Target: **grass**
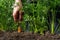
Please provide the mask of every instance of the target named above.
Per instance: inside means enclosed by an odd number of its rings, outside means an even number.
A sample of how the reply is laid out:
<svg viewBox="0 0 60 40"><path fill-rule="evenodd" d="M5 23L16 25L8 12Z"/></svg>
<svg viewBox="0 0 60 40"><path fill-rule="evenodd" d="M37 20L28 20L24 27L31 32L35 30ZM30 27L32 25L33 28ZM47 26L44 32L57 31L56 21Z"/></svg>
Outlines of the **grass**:
<svg viewBox="0 0 60 40"><path fill-rule="evenodd" d="M51 34L54 34L55 33L55 29L54 31L56 17L54 17L56 16L55 9L56 5L59 4L60 4L59 2L60 2L59 0L37 0L35 4L34 1L31 3L27 1L27 3L25 0L21 2L23 2L24 18L24 19L21 25L23 30L26 31L27 26L26 28L26 23L28 20L29 24L28 22L29 28L28 26L29 30L29 31L37 33L39 30L40 34L43 34L44 31L48 30L48 25L50 26L51 32L50 30ZM1 15L0 20L0 29L7 30L5 31L9 30L9 31L13 30L17 30L17 25L18 24L14 23L13 19L12 14L13 9L12 6L14 2L14 0L11 1L11 0L10 1L6 0L2 1L2 0L0 2L0 17ZM46 14L50 13L47 11L51 11L52 17L51 15L52 19L50 18L51 19L50 24L47 23L49 23L47 17L48 19L48 15ZM48 9L52 8L52 11ZM54 16L53 16L53 15L54 15Z"/></svg>

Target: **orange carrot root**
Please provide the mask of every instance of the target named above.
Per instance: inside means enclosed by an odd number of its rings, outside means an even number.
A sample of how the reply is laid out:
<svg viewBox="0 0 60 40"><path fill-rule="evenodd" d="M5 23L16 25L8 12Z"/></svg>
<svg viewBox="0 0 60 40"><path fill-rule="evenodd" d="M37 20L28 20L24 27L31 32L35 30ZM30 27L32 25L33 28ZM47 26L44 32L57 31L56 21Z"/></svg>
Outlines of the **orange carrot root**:
<svg viewBox="0 0 60 40"><path fill-rule="evenodd" d="M18 27L18 33L21 33L22 31L20 27Z"/></svg>

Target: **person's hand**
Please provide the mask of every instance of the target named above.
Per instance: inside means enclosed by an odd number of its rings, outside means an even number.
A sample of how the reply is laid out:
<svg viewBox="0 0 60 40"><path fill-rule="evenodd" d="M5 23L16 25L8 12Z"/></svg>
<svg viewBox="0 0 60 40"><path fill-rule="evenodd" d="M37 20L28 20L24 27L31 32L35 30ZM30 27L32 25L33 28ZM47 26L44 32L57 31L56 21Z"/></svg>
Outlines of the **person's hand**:
<svg viewBox="0 0 60 40"><path fill-rule="evenodd" d="M19 19L19 6L18 6L14 8L13 11L13 17L15 22L17 22Z"/></svg>
<svg viewBox="0 0 60 40"><path fill-rule="evenodd" d="M14 8L13 13L13 17L15 22L22 21L23 17L24 12L23 14L22 10L21 12L19 6L18 6Z"/></svg>
<svg viewBox="0 0 60 40"><path fill-rule="evenodd" d="M22 4L21 0L15 0L15 2L13 12L13 17L15 22L22 21L23 12L22 11Z"/></svg>

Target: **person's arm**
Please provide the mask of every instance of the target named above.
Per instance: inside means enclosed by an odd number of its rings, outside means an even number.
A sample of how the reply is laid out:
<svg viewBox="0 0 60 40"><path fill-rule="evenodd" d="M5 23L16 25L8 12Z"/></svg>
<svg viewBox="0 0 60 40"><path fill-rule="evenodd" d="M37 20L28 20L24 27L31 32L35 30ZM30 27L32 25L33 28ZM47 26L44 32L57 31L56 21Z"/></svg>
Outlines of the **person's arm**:
<svg viewBox="0 0 60 40"><path fill-rule="evenodd" d="M21 0L15 0L15 2L13 12L13 16L15 23L17 20L18 22L20 18L21 21L21 15L19 14L22 14L22 9L21 11L22 7L22 3Z"/></svg>
<svg viewBox="0 0 60 40"><path fill-rule="evenodd" d="M22 1L20 0L15 0L15 5L16 3L18 7L19 6L21 9L22 7Z"/></svg>

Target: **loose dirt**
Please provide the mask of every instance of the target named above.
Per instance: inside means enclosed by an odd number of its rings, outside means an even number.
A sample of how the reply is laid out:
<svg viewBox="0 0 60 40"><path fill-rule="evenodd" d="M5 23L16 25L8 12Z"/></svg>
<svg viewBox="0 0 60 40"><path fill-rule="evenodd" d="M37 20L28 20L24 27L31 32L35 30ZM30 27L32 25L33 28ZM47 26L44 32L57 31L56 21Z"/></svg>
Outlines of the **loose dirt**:
<svg viewBox="0 0 60 40"><path fill-rule="evenodd" d="M43 35L41 35L37 33L25 32L23 32L19 33L15 31L13 32L6 32L0 31L0 40L60 40L60 34L51 35L49 32L47 32Z"/></svg>

